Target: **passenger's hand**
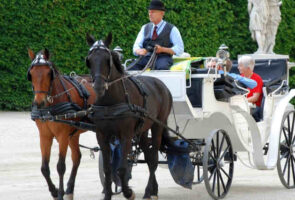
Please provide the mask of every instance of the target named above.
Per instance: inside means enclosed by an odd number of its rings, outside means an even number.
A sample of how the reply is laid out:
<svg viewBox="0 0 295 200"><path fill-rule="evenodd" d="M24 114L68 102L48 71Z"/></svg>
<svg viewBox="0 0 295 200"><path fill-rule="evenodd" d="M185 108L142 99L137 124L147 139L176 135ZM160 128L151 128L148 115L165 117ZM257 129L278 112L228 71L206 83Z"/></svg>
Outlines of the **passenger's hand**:
<svg viewBox="0 0 295 200"><path fill-rule="evenodd" d="M136 50L136 54L141 55L139 56L143 56L147 54L147 50L143 48L144 49L138 49Z"/></svg>

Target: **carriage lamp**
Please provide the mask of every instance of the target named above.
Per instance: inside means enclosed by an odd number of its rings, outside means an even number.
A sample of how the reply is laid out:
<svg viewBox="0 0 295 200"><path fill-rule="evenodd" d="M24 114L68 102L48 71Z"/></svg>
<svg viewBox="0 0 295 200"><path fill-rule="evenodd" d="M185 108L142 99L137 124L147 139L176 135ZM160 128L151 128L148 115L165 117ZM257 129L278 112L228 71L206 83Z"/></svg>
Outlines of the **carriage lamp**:
<svg viewBox="0 0 295 200"><path fill-rule="evenodd" d="M230 59L230 54L228 50L228 47L224 44L222 44L219 48L216 54L216 56L218 59L218 64L222 65L223 67L224 69L225 67L228 63L228 62ZM225 70L224 70L225 72L227 71Z"/></svg>

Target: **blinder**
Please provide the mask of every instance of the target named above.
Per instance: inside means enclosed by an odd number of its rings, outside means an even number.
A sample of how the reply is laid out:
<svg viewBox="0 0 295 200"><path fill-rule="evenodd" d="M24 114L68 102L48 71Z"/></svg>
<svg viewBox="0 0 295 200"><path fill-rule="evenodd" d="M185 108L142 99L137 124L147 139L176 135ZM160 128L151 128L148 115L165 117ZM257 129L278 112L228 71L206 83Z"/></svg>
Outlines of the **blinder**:
<svg viewBox="0 0 295 200"><path fill-rule="evenodd" d="M92 77L94 82L97 77L101 77L106 82L105 85L106 90L108 87L108 82L111 80L109 80L111 76L111 71L112 71L111 69L113 65L113 60L112 55L110 49L108 49L102 40L98 40L100 41L97 41L93 44L89 50L88 55L86 58L86 64L89 69L90 67L88 57L94 50L96 50L100 49L105 50L109 53L110 57L110 67L108 75L105 78L105 76L101 74L97 75L95 75Z"/></svg>
<svg viewBox="0 0 295 200"><path fill-rule="evenodd" d="M55 77L55 71L51 62L47 60L45 60L43 55L42 53L38 53L35 58L32 62L30 67L29 68L27 72L27 79L28 81L32 81L32 77L30 72L33 67L44 66L49 66L49 67L51 71L51 82Z"/></svg>

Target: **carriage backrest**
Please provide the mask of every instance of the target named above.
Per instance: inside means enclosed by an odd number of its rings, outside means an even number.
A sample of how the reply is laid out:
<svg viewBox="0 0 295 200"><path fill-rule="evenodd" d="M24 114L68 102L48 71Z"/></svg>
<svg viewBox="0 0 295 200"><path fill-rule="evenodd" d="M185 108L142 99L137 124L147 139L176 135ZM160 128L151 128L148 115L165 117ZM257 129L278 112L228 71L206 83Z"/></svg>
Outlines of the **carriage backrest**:
<svg viewBox="0 0 295 200"><path fill-rule="evenodd" d="M287 71L288 73L287 66L287 60L285 59L267 59L263 60L257 60L255 61L255 65L254 72L261 76L263 80L264 85L266 85L269 83L277 83L283 80L287 80ZM239 74L238 65L238 61L234 60L231 72Z"/></svg>

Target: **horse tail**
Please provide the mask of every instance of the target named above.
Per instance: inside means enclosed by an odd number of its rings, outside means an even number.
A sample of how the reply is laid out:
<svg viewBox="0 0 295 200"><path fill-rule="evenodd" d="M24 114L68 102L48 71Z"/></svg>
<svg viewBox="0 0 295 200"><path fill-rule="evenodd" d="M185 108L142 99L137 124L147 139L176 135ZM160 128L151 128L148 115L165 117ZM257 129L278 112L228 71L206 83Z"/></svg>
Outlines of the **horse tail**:
<svg viewBox="0 0 295 200"><path fill-rule="evenodd" d="M177 138L171 137L169 134L168 129L164 128L162 136L161 146L160 147L160 151L170 154L185 154L189 153L189 149L186 147L180 146L176 144L178 142L174 142L178 139Z"/></svg>
<svg viewBox="0 0 295 200"><path fill-rule="evenodd" d="M165 127L163 130L162 136L162 140L161 143L160 150L163 151L167 150L168 147L172 145L173 145L174 142L173 141L172 136L171 138L168 131Z"/></svg>

